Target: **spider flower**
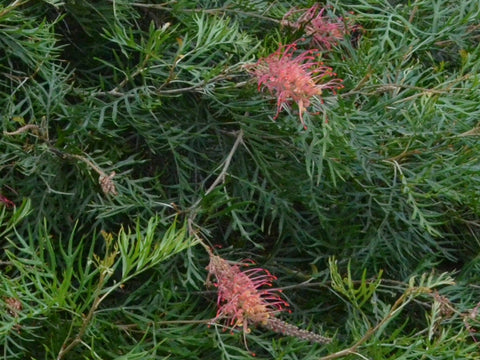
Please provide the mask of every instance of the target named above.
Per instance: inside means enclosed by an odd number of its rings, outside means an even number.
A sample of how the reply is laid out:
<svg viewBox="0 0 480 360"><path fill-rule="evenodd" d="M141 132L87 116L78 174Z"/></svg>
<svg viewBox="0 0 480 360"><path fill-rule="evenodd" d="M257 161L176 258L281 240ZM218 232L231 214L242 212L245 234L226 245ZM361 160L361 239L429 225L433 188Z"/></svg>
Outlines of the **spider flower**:
<svg viewBox="0 0 480 360"><path fill-rule="evenodd" d="M14 207L16 205L13 202L6 197L1 194L0 195L0 203L6 204L4 205L8 208Z"/></svg>
<svg viewBox="0 0 480 360"><path fill-rule="evenodd" d="M347 35L358 28L357 26L349 24L345 19L340 17L336 18L331 17L325 14L325 8L322 8L319 4L315 4L310 8L306 10L301 10L293 9L286 13L282 21L282 24L298 30L302 29L307 37L310 38L313 44L323 50L329 50ZM296 21L288 20L296 13L300 12L304 11L298 18Z"/></svg>
<svg viewBox="0 0 480 360"><path fill-rule="evenodd" d="M266 270L258 268L249 269L242 271L240 266L250 266L249 262L243 262L237 265L232 265L222 258L212 254L210 256L210 262L207 268L209 275L215 278L215 285L218 290L218 308L216 319L228 318L228 325L234 327L242 327L245 333L250 332L249 325L256 325L265 326L273 315L287 307L288 303L279 297L279 292L271 289L263 289L264 286L270 287L276 278Z"/></svg>
<svg viewBox="0 0 480 360"><path fill-rule="evenodd" d="M250 332L249 325L261 326L272 331L299 339L322 344L328 343L332 340L327 337L308 331L299 328L275 317L277 313L290 305L280 297L279 291L262 288L266 286L271 287L273 282L277 278L264 269L254 268L242 271L240 266L248 266L252 264L245 261L239 264L232 265L224 259L210 252L210 262L207 268L209 275L215 278L215 285L218 290L218 310L215 319L227 319L229 327L243 327L244 335Z"/></svg>
<svg viewBox="0 0 480 360"><path fill-rule="evenodd" d="M324 90L330 89L334 94L336 89L343 88L342 79L328 79L337 76L330 67L324 65L319 59L319 53L317 49L308 50L296 55L296 43L286 45L282 45L272 54L267 57L260 59L249 71L257 78L259 91L264 87L277 98L277 112L274 119L278 117L280 111L293 101L298 105L299 117L302 125L306 128L303 118L303 114L311 103L313 97L322 95Z"/></svg>

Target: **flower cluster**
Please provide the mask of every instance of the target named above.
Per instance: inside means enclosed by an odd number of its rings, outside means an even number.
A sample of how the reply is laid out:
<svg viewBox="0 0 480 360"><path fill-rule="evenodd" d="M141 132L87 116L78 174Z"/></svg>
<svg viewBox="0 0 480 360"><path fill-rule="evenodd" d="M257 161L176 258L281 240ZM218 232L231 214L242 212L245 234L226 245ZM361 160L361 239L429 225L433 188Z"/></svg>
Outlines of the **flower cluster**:
<svg viewBox="0 0 480 360"><path fill-rule="evenodd" d="M288 303L281 298L278 291L261 288L265 286L272 286L272 281L277 278L264 269L254 268L242 271L239 266L250 266L250 262L243 262L239 264L232 265L222 258L210 252L210 262L207 268L209 275L215 278L215 285L218 290L218 310L215 319L227 319L229 327L242 327L245 334L249 333L251 325L261 326L272 331L304 340L317 343L329 343L331 339L299 328L294 325L289 324L275 317L277 313L288 307Z"/></svg>
<svg viewBox="0 0 480 360"><path fill-rule="evenodd" d="M262 87L267 89L273 95L277 97L277 112L274 118L277 118L281 110L292 101L298 105L299 115L301 123L306 127L303 118L303 114L310 104L313 97L322 95L323 91L329 89L335 93L335 90L342 88L342 80L338 79L327 79L336 76L330 67L324 65L319 59L319 55L318 50L314 49L303 52L297 55L297 44L292 44L281 46L272 54L265 58L261 58L249 71L257 78L259 91Z"/></svg>
<svg viewBox="0 0 480 360"><path fill-rule="evenodd" d="M350 25L347 20L341 17L334 18L326 15L325 10L321 5L317 4L306 10L301 10L293 9L286 13L282 21L282 25L290 27L298 30L302 29L306 37L310 38L315 47L325 50L329 50L334 46L348 34L354 31L359 26ZM299 12L304 12L294 21L290 20L294 14Z"/></svg>
<svg viewBox="0 0 480 360"><path fill-rule="evenodd" d="M287 302L280 298L278 292L270 289L259 289L265 286L272 286L272 281L277 279L266 270L258 268L254 268L243 271L240 269L240 265L247 266L251 264L247 262L243 262L238 265L231 265L221 257L211 254L210 257L210 262L207 268L209 276L213 275L217 281L213 284L218 288L218 310L216 319L220 319L224 318L229 319L228 324L233 327L243 327L245 334L249 332L249 325L266 325L271 316L288 306Z"/></svg>

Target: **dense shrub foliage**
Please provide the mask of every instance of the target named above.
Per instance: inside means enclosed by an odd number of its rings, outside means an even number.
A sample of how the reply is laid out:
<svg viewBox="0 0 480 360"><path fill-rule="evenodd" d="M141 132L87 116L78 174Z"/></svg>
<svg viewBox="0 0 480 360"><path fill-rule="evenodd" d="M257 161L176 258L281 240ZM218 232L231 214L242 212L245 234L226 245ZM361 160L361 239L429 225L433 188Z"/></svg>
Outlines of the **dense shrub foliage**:
<svg viewBox="0 0 480 360"><path fill-rule="evenodd" d="M357 0L353 1L179 0L166 1L8 0L0 2L0 245L0 350L4 359L249 359L255 355L257 359L479 359L480 255L480 142L480 2L464 0Z"/></svg>

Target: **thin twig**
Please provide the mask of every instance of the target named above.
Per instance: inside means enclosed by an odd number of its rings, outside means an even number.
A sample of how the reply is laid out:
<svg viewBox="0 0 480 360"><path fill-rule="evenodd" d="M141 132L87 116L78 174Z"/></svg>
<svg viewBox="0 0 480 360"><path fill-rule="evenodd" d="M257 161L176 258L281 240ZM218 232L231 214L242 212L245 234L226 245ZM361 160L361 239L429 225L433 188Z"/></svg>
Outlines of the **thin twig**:
<svg viewBox="0 0 480 360"><path fill-rule="evenodd" d="M33 130L39 133L41 133L41 130L39 126L35 124L28 124L24 126L23 126L16 130L11 132L4 131L3 133L4 135L13 136L21 134L28 131Z"/></svg>
<svg viewBox="0 0 480 360"><path fill-rule="evenodd" d="M229 9L228 7L223 7L219 8L208 9L200 8L191 9L187 8L182 8L182 12L198 12L210 14L227 13L235 13L233 14L243 15L277 23L280 23L280 20L276 19L252 12L247 12L233 8ZM143 8L162 10L169 11L173 11L174 9L164 5L174 4L178 1L170 1L164 4L153 4L133 3L130 5ZM108 0L111 2L114 0Z"/></svg>
<svg viewBox="0 0 480 360"><path fill-rule="evenodd" d="M155 321L149 322L145 324L142 324L142 327L147 326L159 325L182 324L207 324L211 323L214 319L204 319L202 320L175 320ZM125 331L129 331L133 329L139 328L141 326L138 324L135 323L131 324L116 324L115 326L120 329ZM140 332L144 333L144 330L140 330Z"/></svg>
<svg viewBox="0 0 480 360"><path fill-rule="evenodd" d="M113 170L110 174L106 173L92 161L83 156L75 154L72 154L61 151L52 145L48 137L48 132L45 136L45 132L42 128L35 124L27 124L12 132L8 132L4 131L4 135L12 136L21 134L31 130L34 134L38 132L39 138L45 142L49 150L61 158L66 159L70 158L79 160L85 163L89 167L99 174L99 183L105 195L118 195L113 179L116 174Z"/></svg>
<svg viewBox="0 0 480 360"><path fill-rule="evenodd" d="M57 356L57 360L63 359L68 352L69 352L79 344L83 342L83 337L94 316L95 312L105 297L106 296L100 296L100 293L103 287L103 285L106 279L106 273L101 271L99 282L98 282L96 291L97 295L96 295L92 305L87 315L83 319L82 324L77 334L74 339L67 343L69 337L66 337L65 341L62 346Z"/></svg>
<svg viewBox="0 0 480 360"><path fill-rule="evenodd" d="M158 88L148 87L146 89L152 91L150 92L158 96L166 96L183 94L184 93L196 91L201 93L203 88L204 88L208 85L215 84L217 81L226 79L229 80L233 79L233 75L226 73L215 76L207 81L202 79L199 83L185 87L179 88L168 89L162 90L167 84L169 85L188 82L179 80L175 81L167 81ZM119 86L111 90L107 91L100 91L93 94L95 96L106 96L108 95L118 97L133 98L137 97L137 94L130 91L130 93L126 92L121 92ZM236 81L233 85L234 88L242 87L249 83L249 81Z"/></svg>
<svg viewBox="0 0 480 360"><path fill-rule="evenodd" d="M24 0L26 1L20 0L15 0L15 1L3 9L0 13L0 17L2 17L7 14L11 11L20 6L25 4L29 2L31 0Z"/></svg>
<svg viewBox="0 0 480 360"><path fill-rule="evenodd" d="M224 165L221 172L215 180L207 190L204 195L205 196L211 193L220 183L224 181L225 176L230 165L232 159L239 145L243 140L243 131L241 128L238 133L237 138L233 146L224 163ZM198 203L202 200L200 198L194 206L199 204Z"/></svg>
<svg viewBox="0 0 480 360"><path fill-rule="evenodd" d="M457 135L453 136L454 137L462 137L475 136L479 136L480 134L480 126L477 125L476 127L472 128L472 129Z"/></svg>
<svg viewBox="0 0 480 360"><path fill-rule="evenodd" d="M238 147L243 140L243 131L241 128L238 132L236 140L224 162L223 163L223 167L220 173L214 181L206 191L204 195L198 198L196 202L190 207L190 213L187 220L188 228L190 235L195 237L204 247L208 252L212 251L210 249L198 235L194 228L194 221L197 214L198 207L204 197L211 193L218 185L224 181L226 175L231 162L234 155Z"/></svg>
<svg viewBox="0 0 480 360"><path fill-rule="evenodd" d="M93 169L93 170L99 174L99 176L107 176L107 174L95 164L91 161L84 157L79 155L73 154L64 153L64 155L65 157L74 158L79 160L83 162Z"/></svg>
<svg viewBox="0 0 480 360"><path fill-rule="evenodd" d="M227 172L230 165L232 159L239 145L243 140L243 131L242 129L238 131L237 138L228 155L223 164L223 167L220 173L214 181L206 191L204 195L197 200L191 207L190 209L194 211L198 206L204 197L211 193L220 183L224 181Z"/></svg>

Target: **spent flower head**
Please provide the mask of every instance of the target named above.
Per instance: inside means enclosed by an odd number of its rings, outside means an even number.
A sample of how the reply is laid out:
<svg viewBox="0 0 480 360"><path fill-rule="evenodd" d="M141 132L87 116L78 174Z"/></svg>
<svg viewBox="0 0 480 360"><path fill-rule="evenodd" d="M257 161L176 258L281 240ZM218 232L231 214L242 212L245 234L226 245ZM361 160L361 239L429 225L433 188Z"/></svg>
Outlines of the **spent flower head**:
<svg viewBox="0 0 480 360"><path fill-rule="evenodd" d="M277 97L277 112L274 118L277 118L281 110L293 101L298 105L299 115L301 123L306 127L303 118L303 114L306 110L314 96L321 96L324 90L328 89L334 92L343 87L341 79L328 79L337 76L330 67L324 65L319 58L319 52L316 48L297 54L297 44L293 43L294 44L282 45L272 54L264 58L259 59L255 65L248 69L257 78L259 90L264 87L273 95Z"/></svg>

